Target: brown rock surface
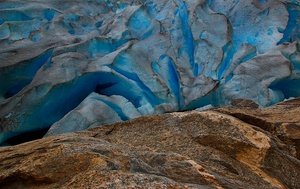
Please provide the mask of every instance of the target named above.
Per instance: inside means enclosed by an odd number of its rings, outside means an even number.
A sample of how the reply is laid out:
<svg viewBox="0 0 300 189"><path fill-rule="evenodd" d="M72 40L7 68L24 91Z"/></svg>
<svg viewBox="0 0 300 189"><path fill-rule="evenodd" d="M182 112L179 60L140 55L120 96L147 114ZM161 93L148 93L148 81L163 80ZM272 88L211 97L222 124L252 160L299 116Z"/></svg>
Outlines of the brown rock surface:
<svg viewBox="0 0 300 189"><path fill-rule="evenodd" d="M14 146L0 149L0 188L244 188L288 188L295 189L300 188L300 170L299 151L299 100L282 103L266 109L221 108L213 110L200 112L195 111L142 117L126 122L100 127L85 131L46 138Z"/></svg>
<svg viewBox="0 0 300 189"><path fill-rule="evenodd" d="M287 145L291 155L299 159L300 159L300 98L297 99L289 100L267 108L261 109L252 109L247 107L243 108L234 108L226 107L215 109L219 112L231 115L245 122L259 127L267 131L276 136L283 141Z"/></svg>

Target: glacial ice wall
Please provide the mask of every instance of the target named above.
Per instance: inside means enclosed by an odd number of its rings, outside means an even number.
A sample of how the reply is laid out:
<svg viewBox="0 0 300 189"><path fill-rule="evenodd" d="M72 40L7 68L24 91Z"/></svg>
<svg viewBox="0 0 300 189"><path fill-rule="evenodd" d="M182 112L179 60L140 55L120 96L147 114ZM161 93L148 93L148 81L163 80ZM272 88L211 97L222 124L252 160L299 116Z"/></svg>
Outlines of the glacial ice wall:
<svg viewBox="0 0 300 189"><path fill-rule="evenodd" d="M85 129L100 125L128 120L140 116L167 112L188 110L208 105L218 106L229 105L233 99L241 98L253 100L263 107L279 102L287 98L300 96L300 51L299 47L300 27L300 4L294 0L236 0L232 1L210 0L114 0L67 1L59 0L50 1L42 0L23 1L11 0L0 1L0 143L19 134L33 132L50 128L46 136Z"/></svg>

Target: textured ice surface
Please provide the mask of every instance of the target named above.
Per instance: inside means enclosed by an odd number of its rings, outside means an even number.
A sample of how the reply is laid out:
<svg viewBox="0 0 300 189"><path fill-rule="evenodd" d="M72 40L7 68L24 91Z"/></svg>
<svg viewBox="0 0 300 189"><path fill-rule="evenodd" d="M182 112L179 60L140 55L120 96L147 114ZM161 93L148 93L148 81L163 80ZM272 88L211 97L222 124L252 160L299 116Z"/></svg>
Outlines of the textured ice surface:
<svg viewBox="0 0 300 189"><path fill-rule="evenodd" d="M11 137L24 133L50 128L46 136L81 130L99 125L128 120L139 116L176 111L182 111L211 105L216 106L229 105L232 100L241 98L253 100L263 107L279 102L287 98L300 96L300 50L298 42L300 35L300 9L298 1L292 0L237 0L233 1L209 0L141 0L112 1L106 0L84 1L39 0L25 1L3 0L0 4L0 143Z"/></svg>

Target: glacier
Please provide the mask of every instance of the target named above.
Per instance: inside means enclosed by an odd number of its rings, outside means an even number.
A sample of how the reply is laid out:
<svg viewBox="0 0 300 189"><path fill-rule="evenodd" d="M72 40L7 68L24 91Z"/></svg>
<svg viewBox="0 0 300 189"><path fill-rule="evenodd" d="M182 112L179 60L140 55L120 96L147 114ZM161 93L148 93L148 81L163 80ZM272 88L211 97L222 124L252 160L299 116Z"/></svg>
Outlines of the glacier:
<svg viewBox="0 0 300 189"><path fill-rule="evenodd" d="M55 0L51 1L41 0L24 1L12 0L2 0L0 6L0 143L20 137L24 134L33 135L39 131L44 131L41 137L82 130L105 124L129 120L140 116L170 112L191 110L195 108L230 105L232 100L241 98L251 100L264 107L277 103L288 98L300 96L300 3L295 0L234 0L225 2L220 0L107 0L71 1Z"/></svg>

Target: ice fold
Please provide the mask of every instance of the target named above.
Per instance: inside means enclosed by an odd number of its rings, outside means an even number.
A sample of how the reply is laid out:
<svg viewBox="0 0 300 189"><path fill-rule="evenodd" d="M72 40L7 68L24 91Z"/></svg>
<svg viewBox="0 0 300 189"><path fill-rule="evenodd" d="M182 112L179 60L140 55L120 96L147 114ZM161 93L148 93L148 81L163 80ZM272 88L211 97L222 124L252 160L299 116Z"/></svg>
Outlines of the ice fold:
<svg viewBox="0 0 300 189"><path fill-rule="evenodd" d="M85 129L100 125L129 120L138 116L193 109L209 105L217 106L230 105L232 100L242 98L252 100L264 107L281 101L288 98L300 96L300 55L299 40L300 6L296 1L284 0L264 1L240 0L224 2L216 0L187 1L181 0L160 0L142 1L132 0L120 1L116 0L106 1L52 1L38 0L27 2L13 0L0 2L0 143L11 137L21 134L50 128L46 136Z"/></svg>

